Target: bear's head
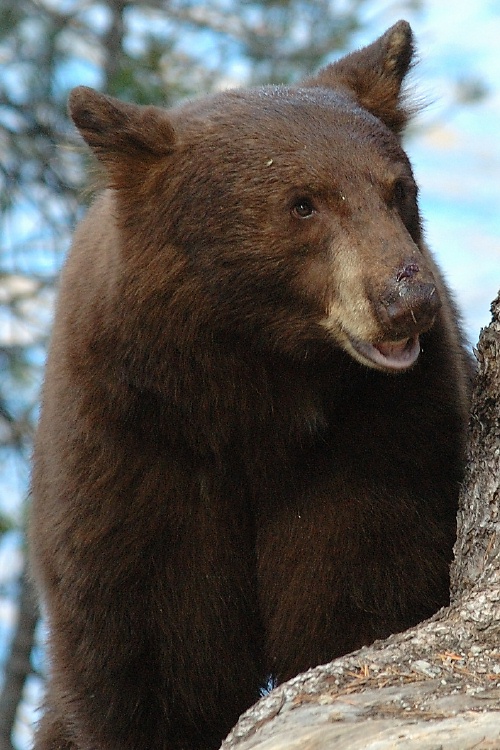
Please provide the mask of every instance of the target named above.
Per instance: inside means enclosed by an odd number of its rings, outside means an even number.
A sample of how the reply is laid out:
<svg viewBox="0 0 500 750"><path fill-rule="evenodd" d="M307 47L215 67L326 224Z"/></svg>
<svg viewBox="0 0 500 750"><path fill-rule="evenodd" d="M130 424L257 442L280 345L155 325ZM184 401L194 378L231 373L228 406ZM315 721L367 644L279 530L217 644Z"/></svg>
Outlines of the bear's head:
<svg viewBox="0 0 500 750"><path fill-rule="evenodd" d="M347 56L294 87L275 86L222 92L169 110L126 104L81 86L73 91L70 100L71 117L105 169L114 202L114 218L120 234L122 289L130 305L147 307L151 321L162 320L164 325L197 326L206 335L227 335L256 346L298 357L310 357L314 349L340 348L366 366L387 371L405 371L419 358L419 336L431 328L440 306L439 276L422 239L415 180L399 137L411 113L401 89L414 52L409 24L401 21L368 47Z"/></svg>

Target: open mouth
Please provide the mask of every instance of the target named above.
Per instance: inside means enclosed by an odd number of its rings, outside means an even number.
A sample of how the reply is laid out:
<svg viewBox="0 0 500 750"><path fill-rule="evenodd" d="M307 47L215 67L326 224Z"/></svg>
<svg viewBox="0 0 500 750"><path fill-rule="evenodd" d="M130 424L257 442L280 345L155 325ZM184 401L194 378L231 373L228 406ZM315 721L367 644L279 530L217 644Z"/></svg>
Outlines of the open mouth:
<svg viewBox="0 0 500 750"><path fill-rule="evenodd" d="M420 345L418 333L411 337L398 341L373 344L351 338L349 339L352 346L361 361L365 360L365 363L380 369L396 371L401 371L409 368L417 361L420 351Z"/></svg>

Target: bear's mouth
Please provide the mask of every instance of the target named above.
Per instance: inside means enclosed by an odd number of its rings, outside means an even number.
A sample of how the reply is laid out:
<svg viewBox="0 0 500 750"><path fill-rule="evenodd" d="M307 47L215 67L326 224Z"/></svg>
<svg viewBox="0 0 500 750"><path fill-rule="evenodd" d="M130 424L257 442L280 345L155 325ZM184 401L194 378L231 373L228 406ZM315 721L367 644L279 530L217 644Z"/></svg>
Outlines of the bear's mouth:
<svg viewBox="0 0 500 750"><path fill-rule="evenodd" d="M409 369L417 361L420 351L420 343L418 334L414 334L413 336L399 341L390 341L373 344L349 337L350 342L359 359L370 366L385 370L394 371L401 371Z"/></svg>

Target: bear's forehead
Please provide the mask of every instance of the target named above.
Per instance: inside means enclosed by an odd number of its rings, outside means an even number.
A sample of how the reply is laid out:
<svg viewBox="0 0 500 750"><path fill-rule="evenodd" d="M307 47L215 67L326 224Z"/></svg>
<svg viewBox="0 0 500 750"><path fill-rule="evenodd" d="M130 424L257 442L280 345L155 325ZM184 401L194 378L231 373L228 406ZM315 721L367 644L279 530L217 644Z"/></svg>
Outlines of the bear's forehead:
<svg viewBox="0 0 500 750"><path fill-rule="evenodd" d="M377 131L384 127L381 122L360 107L343 93L332 90L319 88L296 88L281 86L268 86L255 89L226 91L183 106L174 112L180 130L187 134L195 135L211 133L219 134L241 132L257 137L261 134L267 136L277 133L292 134L297 131L306 131L317 132L318 123L323 125L323 131L333 127L338 130L345 124L356 125L367 130L371 129Z"/></svg>
<svg viewBox="0 0 500 750"><path fill-rule="evenodd" d="M222 153L228 159L239 160L251 169L253 160L264 158L301 170L312 166L317 170L322 162L326 171L334 163L338 169L343 164L347 172L357 162L367 162L363 155L366 150L372 171L384 170L389 162L406 163L407 159L396 136L380 121L353 101L344 93L322 88L296 88L281 86L267 86L258 89L229 91L182 106L176 111L174 125L184 146L191 152L199 150L203 161L219 160Z"/></svg>

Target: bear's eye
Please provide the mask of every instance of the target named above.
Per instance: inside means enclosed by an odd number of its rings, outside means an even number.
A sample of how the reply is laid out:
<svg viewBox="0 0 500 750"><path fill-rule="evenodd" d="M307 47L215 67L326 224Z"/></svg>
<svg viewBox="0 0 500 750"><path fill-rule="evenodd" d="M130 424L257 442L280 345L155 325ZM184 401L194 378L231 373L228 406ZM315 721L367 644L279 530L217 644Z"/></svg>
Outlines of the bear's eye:
<svg viewBox="0 0 500 750"><path fill-rule="evenodd" d="M294 217L297 218L303 219L311 217L315 212L315 208L312 202L309 198L305 197L301 197L295 201L291 209L291 212Z"/></svg>
<svg viewBox="0 0 500 750"><path fill-rule="evenodd" d="M393 185L392 190L391 203L394 205L399 205L404 204L408 196L407 188L403 180L396 180Z"/></svg>
<svg viewBox="0 0 500 750"><path fill-rule="evenodd" d="M420 223L417 204L417 190L415 185L410 180L398 179L393 183L390 196L388 202L388 206L397 211L410 234L416 242L420 235Z"/></svg>

